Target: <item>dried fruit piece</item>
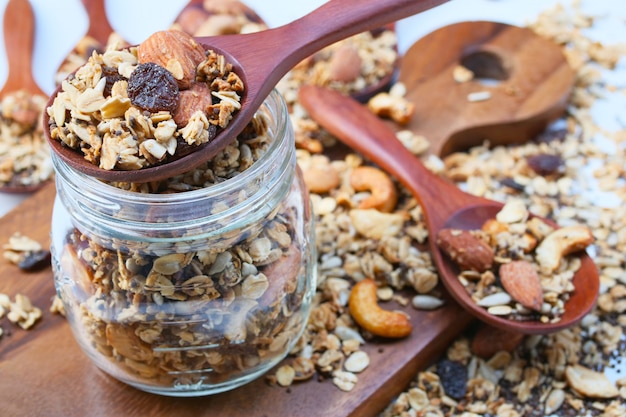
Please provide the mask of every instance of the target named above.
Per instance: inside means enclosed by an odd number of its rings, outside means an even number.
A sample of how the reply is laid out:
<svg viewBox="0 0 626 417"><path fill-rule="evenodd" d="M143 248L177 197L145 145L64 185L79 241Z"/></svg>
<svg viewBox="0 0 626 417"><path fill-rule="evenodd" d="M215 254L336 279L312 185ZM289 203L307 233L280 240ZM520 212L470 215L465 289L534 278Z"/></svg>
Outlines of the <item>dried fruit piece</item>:
<svg viewBox="0 0 626 417"><path fill-rule="evenodd" d="M102 77L106 78L106 82L105 87L103 93L104 97L108 97L111 95L111 91L113 86L117 81L126 80L126 78L121 75L116 68L111 67L104 65L102 67Z"/></svg>
<svg viewBox="0 0 626 417"><path fill-rule="evenodd" d="M471 270L483 272L491 268L494 258L494 253L492 248L484 241L477 237L474 232L466 230L445 228L439 231L437 235L437 244L442 251L449 256L451 260L457 264L463 270Z"/></svg>
<svg viewBox="0 0 626 417"><path fill-rule="evenodd" d="M168 70L176 80L180 89L187 89L195 81L196 69L199 64L205 59L205 52L203 47L199 44L188 34L184 32L176 30L168 30L154 33L138 46L137 51L138 59L140 63L155 63Z"/></svg>
<svg viewBox="0 0 626 417"><path fill-rule="evenodd" d="M437 372L439 375L442 387L447 395L455 399L460 400L465 396L467 388L467 382L468 376L466 367L461 362L444 359L437 364Z"/></svg>
<svg viewBox="0 0 626 417"><path fill-rule="evenodd" d="M176 81L170 72L161 66L154 63L141 64L132 72L128 82L128 95L133 105L152 112L165 111L174 112L178 105L180 92Z"/></svg>
<svg viewBox="0 0 626 417"><path fill-rule="evenodd" d="M543 303L543 292L539 276L531 263L524 260L519 260L500 265L499 274L502 285L512 298L521 304L525 307L536 311L540 311Z"/></svg>
<svg viewBox="0 0 626 417"><path fill-rule="evenodd" d="M412 325L407 315L401 312L390 311L382 309L378 304L376 294L377 286L375 281L370 278L366 278L354 285L350 293L349 302L349 310L352 317L362 328L377 336L392 338L400 338L408 336L411 333Z"/></svg>
<svg viewBox="0 0 626 417"><path fill-rule="evenodd" d="M532 155L527 157L526 161L529 167L536 173L540 175L545 176L557 173L561 169L564 164L563 159L557 155L547 154L542 154Z"/></svg>

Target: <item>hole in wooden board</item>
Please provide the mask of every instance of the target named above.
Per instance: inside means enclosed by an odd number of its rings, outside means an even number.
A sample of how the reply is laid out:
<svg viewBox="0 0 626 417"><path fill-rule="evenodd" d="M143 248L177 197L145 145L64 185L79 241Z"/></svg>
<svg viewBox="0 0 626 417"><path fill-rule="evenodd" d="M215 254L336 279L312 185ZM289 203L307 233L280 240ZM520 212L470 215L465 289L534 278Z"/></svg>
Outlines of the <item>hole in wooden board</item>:
<svg viewBox="0 0 626 417"><path fill-rule="evenodd" d="M510 73L506 66L502 57L497 54L490 51L474 51L462 57L460 61L460 64L474 73L474 80L475 80L487 86L495 86L508 79L510 75Z"/></svg>

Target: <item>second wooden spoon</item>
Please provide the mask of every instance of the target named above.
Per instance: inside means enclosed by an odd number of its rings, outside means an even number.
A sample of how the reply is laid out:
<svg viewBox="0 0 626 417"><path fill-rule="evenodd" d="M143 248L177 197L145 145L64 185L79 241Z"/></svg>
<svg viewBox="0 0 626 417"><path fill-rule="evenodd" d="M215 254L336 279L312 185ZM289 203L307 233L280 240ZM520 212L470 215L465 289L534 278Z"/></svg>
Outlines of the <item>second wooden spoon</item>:
<svg viewBox="0 0 626 417"><path fill-rule="evenodd" d="M597 267L585 251L580 254L582 265L573 278L575 289L565 306L565 311L560 321L553 323L543 323L539 321L514 321L487 313L486 309L476 304L458 278L458 272L453 264L444 257L433 238L442 228L479 229L486 220L493 219L504 204L463 192L454 184L430 171L398 141L394 133L384 122L355 100L330 90L312 86L305 86L300 89L299 100L313 119L343 142L366 157L397 178L417 198L423 209L430 238L429 243L434 262L437 266L443 283L457 302L479 319L498 328L528 334L542 334L554 332L573 325L583 318L594 306L599 291L599 275Z"/></svg>
<svg viewBox="0 0 626 417"><path fill-rule="evenodd" d="M8 95L23 92L27 95L25 99L30 100L31 96L40 96L44 98L48 96L39 86L32 73L32 57L35 29L35 21L33 11L28 0L9 0L6 6L3 19L3 30L8 66L8 73L6 81L0 93L0 101ZM28 193L33 192L40 188L48 180L38 180L25 185L22 180L31 173L23 170L21 173L15 173L10 183L6 183L0 186L0 191L11 193ZM20 109L21 117L21 123L28 125L35 124L41 117L41 113L30 107L26 109ZM42 147L47 146L40 131L31 133L39 136L38 145L35 139L33 146Z"/></svg>
<svg viewBox="0 0 626 417"><path fill-rule="evenodd" d="M84 159L82 154L64 146L60 141L51 139L48 127L48 116L44 115L46 134L53 151L70 166L88 175L109 181L144 182L168 178L188 171L198 165L211 159L238 135L250 121L262 103L284 75L298 63L312 54L331 44L356 34L381 27L400 19L423 11L445 2L445 0L388 0L383 2L376 0L331 0L305 16L284 26L256 33L195 38L198 42L223 55L243 81L246 90L241 100L241 110L233 117L228 126L209 143L197 147L193 152L167 163L132 171L104 170ZM51 106L58 89L49 102Z"/></svg>

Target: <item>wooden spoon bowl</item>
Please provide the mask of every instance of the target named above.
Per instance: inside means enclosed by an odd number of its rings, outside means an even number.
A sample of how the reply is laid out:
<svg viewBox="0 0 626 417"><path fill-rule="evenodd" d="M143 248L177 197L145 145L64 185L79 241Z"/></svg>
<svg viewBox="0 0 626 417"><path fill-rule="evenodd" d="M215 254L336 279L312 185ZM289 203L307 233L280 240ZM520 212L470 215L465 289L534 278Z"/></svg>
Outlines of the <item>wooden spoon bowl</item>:
<svg viewBox="0 0 626 417"><path fill-rule="evenodd" d="M476 317L493 326L526 334L542 334L554 332L572 326L583 318L595 304L599 289L599 275L597 267L585 252L580 253L582 265L573 278L574 291L565 305L565 311L560 320L554 323L543 323L539 321L516 321L493 315L475 303L459 280L457 267L444 256L433 238L442 228L479 229L486 220L493 219L504 204L463 192L453 183L432 173L398 141L393 131L384 122L355 100L330 90L306 85L300 89L299 100L313 119L347 145L360 153L394 176L411 191L422 206L430 238L429 243L434 262L437 266L443 283L455 300Z"/></svg>
<svg viewBox="0 0 626 417"><path fill-rule="evenodd" d="M285 74L298 63L313 53L331 44L361 32L378 28L397 20L428 9L445 2L445 0L393 0L382 2L375 0L331 0L307 15L284 26L256 33L195 38L198 42L224 56L244 82L246 90L241 99L241 109L233 118L226 129L222 131L209 143L199 146L192 152L168 163L132 171L105 170L86 161L80 153L62 145L60 141L51 139L48 126L49 118L44 113L44 127L53 152L69 165L85 174L108 181L145 182L168 178L188 171L213 157L235 138L245 128L267 96ZM52 95L49 105L51 105L58 91Z"/></svg>
<svg viewBox="0 0 626 417"><path fill-rule="evenodd" d="M501 23L485 21L458 22L438 29L415 42L402 58L398 78L407 88L406 98L415 105L414 118L404 127L426 137L430 143L430 152L441 157L457 151L465 151L488 140L492 146L527 142L541 132L565 110L576 77L559 46L528 29ZM460 66L473 71L473 78L463 82L455 80ZM471 101L470 95L474 93L488 94L490 98L480 101Z"/></svg>
<svg viewBox="0 0 626 417"><path fill-rule="evenodd" d="M8 95L23 91L31 95L47 97L46 93L40 88L32 73L32 54L34 42L35 21L33 11L28 0L9 0L6 6L3 19L3 30L8 66L8 75L5 83L0 92L0 101ZM31 193L42 187L47 181L29 185L21 185L7 184L0 187L0 191L10 193Z"/></svg>

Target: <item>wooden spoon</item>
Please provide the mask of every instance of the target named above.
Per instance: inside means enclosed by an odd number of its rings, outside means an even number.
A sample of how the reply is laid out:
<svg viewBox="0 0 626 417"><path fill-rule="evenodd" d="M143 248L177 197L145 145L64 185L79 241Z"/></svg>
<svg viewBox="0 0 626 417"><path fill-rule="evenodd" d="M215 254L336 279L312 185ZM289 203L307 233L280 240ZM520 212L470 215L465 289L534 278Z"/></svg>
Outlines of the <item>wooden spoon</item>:
<svg viewBox="0 0 626 417"><path fill-rule="evenodd" d="M396 139L395 133L384 122L355 100L330 90L312 86L303 86L299 93L300 102L318 123L346 144L363 155L394 176L413 193L422 206L430 236L435 237L441 228L480 229L485 220L494 218L504 204L463 192L453 183L432 173ZM584 251L580 255L583 264L573 279L575 290L565 305L565 311L560 321L555 323L542 323L538 321L514 321L490 314L472 300L458 278L458 270L442 253L432 237L429 242L433 258L445 286L456 300L473 315L492 326L527 334L541 334L553 332L571 326L583 318L594 306L599 290L599 271L591 259Z"/></svg>
<svg viewBox="0 0 626 417"><path fill-rule="evenodd" d="M8 73L6 81L0 92L0 101L8 95L22 90L32 95L48 96L39 86L35 80L32 71L32 55L34 40L35 21L33 11L28 0L9 0L6 6L3 19L3 32L8 64ZM30 193L40 188L45 182L26 186L18 185L8 185L0 186L0 191L14 193Z"/></svg>
<svg viewBox="0 0 626 417"><path fill-rule="evenodd" d="M212 142L200 146L192 152L168 163L133 171L104 170L86 161L80 153L62 145L60 141L51 139L48 127L49 116L43 115L46 134L53 151L70 166L91 176L110 181L144 182L168 178L187 171L210 159L232 141L243 130L267 96L285 74L293 67L305 58L324 47L358 33L378 28L397 20L428 9L445 2L445 0L390 0L383 2L376 0L331 0L307 15L286 25L265 31L248 34L196 38L197 41L223 55L243 80L246 90L241 101L241 109L234 117L226 129L220 132ZM59 88L49 101L51 106Z"/></svg>
<svg viewBox="0 0 626 417"><path fill-rule="evenodd" d="M441 157L457 151L464 151L489 139L491 146L526 142L544 130L548 124L559 117L566 108L575 77L560 47L553 42L538 35L529 29L496 22L480 21L468 21L445 26L430 33L413 44L402 58L398 79L407 89L406 98L416 106L414 116L404 128L425 136L430 143L429 151ZM455 81L455 73L460 65L474 72L474 77L466 82ZM489 94L489 99L473 102L469 98L472 93Z"/></svg>
<svg viewBox="0 0 626 417"><path fill-rule="evenodd" d="M81 53L79 45L87 43L95 43L93 47L102 51L107 44L110 36L114 31L107 18L105 0L81 0L87 14L89 25L86 33L76 46L72 50L66 59L62 62L57 71L57 80L65 78L79 66L80 61L74 62L68 62L68 58L73 55L82 58L83 64L91 53L91 51L85 51Z"/></svg>

